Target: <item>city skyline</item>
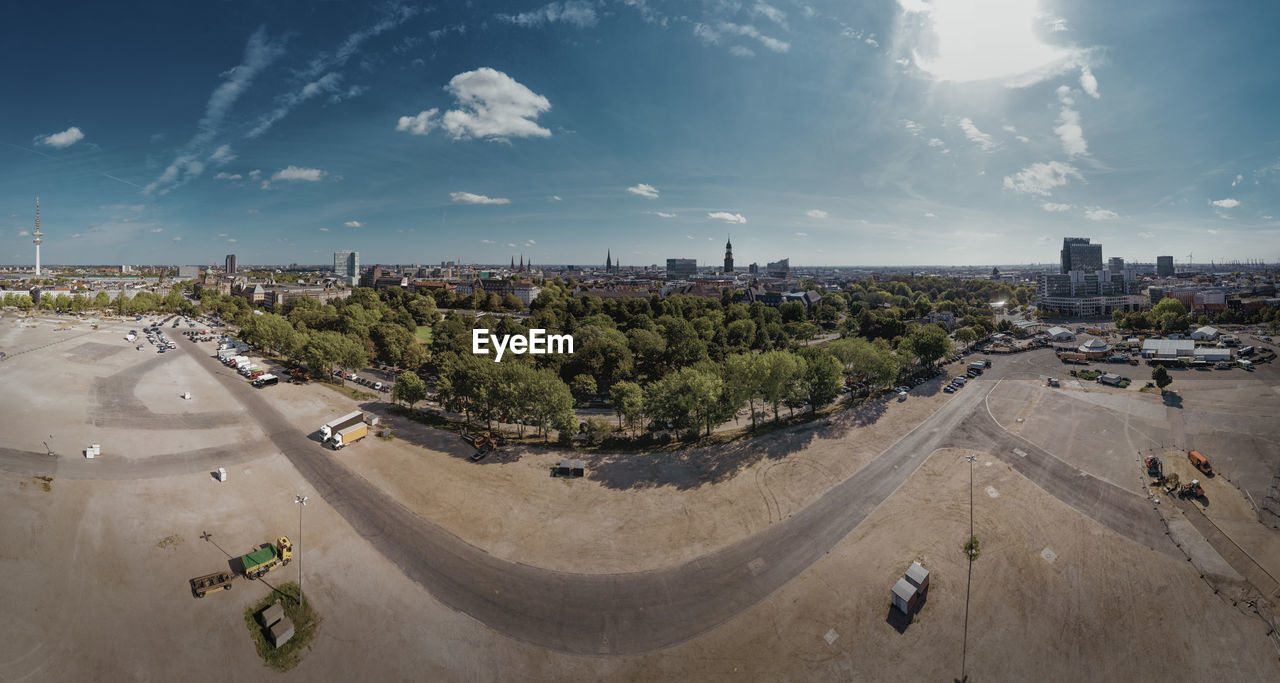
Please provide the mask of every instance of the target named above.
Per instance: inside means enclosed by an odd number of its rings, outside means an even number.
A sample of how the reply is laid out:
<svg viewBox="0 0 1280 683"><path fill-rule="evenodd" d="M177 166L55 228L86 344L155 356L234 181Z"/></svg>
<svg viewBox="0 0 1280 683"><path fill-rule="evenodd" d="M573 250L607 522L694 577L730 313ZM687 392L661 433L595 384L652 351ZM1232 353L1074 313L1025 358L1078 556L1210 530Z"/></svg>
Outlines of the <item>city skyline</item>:
<svg viewBox="0 0 1280 683"><path fill-rule="evenodd" d="M325 263L339 250L359 251L364 264L453 260L503 265L513 253L538 264L595 264L606 249L625 267L688 257L711 267L724 259L723 236L731 228L738 265L787 258L798 265L921 266L1050 263L1062 235L1086 234L1129 263L1174 253L1176 263L1280 258L1264 248L1280 243L1280 142L1269 125L1277 77L1260 66L1280 57L1266 30L1280 15L1273 7L1229 14L1188 2L1125 7L975 1L962 12L904 0L851 9L832 3L569 2L461 10L402 3L377 8L326 6L301 14L290 4L233 11L212 7L143 6L134 25L120 27L108 8L86 3L68 25L43 6L19 7L1 51L25 68L0 78L26 105L0 112L6 135L0 148L0 262L34 263L32 206L41 196L45 263L216 263L231 252L247 263ZM172 29L201 24L199 40Z"/></svg>

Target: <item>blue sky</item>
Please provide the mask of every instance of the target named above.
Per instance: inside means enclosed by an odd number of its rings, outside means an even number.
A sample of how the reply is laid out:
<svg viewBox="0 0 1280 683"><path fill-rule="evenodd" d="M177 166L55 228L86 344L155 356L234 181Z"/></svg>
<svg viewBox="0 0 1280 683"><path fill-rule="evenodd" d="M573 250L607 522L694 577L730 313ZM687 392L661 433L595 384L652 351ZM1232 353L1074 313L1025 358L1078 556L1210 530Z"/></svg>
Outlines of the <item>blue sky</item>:
<svg viewBox="0 0 1280 683"><path fill-rule="evenodd" d="M1151 261L1160 253L1179 260L1280 259L1280 130L1277 121L1280 5L1231 5L1175 0L1142 3L882 0L877 2L570 0L555 3L381 4L294 2L134 3L126 14L109 3L25 3L9 8L0 41L0 88L0 262L31 263L34 198L40 195L45 263L210 263L236 252L241 263L325 263L335 249L359 249L363 263L503 262L521 253L536 263L602 263L607 248L627 265L659 264L671 256L719 262L726 233L732 233L738 264L790 257L793 264L976 264L1056 261L1062 236L1089 236L1104 244L1104 255Z"/></svg>

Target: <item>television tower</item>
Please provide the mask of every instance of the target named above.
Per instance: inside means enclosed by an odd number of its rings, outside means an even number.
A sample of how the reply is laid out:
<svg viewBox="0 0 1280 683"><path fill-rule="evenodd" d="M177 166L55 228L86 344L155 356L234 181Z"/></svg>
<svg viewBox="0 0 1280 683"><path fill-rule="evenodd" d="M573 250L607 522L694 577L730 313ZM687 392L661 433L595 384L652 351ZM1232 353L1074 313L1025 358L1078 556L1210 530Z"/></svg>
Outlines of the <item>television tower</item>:
<svg viewBox="0 0 1280 683"><path fill-rule="evenodd" d="M39 206L39 200L37 196L36 203L35 226L33 234L33 242L35 245L35 276L38 277L41 275L40 261L40 246L42 243L42 238L43 234L40 229Z"/></svg>

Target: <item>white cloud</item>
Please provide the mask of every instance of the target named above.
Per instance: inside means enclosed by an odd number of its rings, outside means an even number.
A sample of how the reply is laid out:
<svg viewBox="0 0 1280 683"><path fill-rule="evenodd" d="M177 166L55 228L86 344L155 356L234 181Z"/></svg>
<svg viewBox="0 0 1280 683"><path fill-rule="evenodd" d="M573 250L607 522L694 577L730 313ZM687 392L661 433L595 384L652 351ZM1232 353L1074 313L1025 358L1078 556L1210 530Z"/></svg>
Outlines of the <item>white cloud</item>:
<svg viewBox="0 0 1280 683"><path fill-rule="evenodd" d="M944 141L938 138L930 138L927 142L928 146L933 147L941 147L945 145Z"/></svg>
<svg viewBox="0 0 1280 683"><path fill-rule="evenodd" d="M1150 239L1155 237L1155 234L1152 232L1138 232L1137 236L1144 239Z"/></svg>
<svg viewBox="0 0 1280 683"><path fill-rule="evenodd" d="M723 221L723 222L737 224L743 224L747 222L744 216L736 213L722 212L712 212L707 214L708 219Z"/></svg>
<svg viewBox="0 0 1280 683"><path fill-rule="evenodd" d="M909 131L913 135L921 135L923 131L923 126L909 119L902 119L901 122L904 128Z"/></svg>
<svg viewBox="0 0 1280 683"><path fill-rule="evenodd" d="M1219 200L1212 200L1208 203L1216 207L1223 208L1234 208L1240 205L1240 203L1237 199L1231 198L1227 198Z"/></svg>
<svg viewBox="0 0 1280 683"><path fill-rule="evenodd" d="M1063 107L1058 120L1060 125L1054 128L1054 132L1059 136L1065 153L1070 157L1084 156L1088 154L1087 143L1083 136L1079 113L1072 109Z"/></svg>
<svg viewBox="0 0 1280 683"><path fill-rule="evenodd" d="M220 238L225 238L229 235L225 233L221 233L216 236Z"/></svg>
<svg viewBox="0 0 1280 683"><path fill-rule="evenodd" d="M18 236L23 237L30 236L30 231L23 230L18 232Z"/></svg>
<svg viewBox="0 0 1280 683"><path fill-rule="evenodd" d="M1054 91L1061 103L1067 106L1070 106L1074 104L1074 98L1070 87L1066 85L1061 85Z"/></svg>
<svg viewBox="0 0 1280 683"><path fill-rule="evenodd" d="M529 12L523 12L515 15L505 14L495 15L498 20L528 28L537 27L547 23L566 23L582 28L593 26L597 23L597 16L593 7L588 3L581 0L569 0L565 2L554 2Z"/></svg>
<svg viewBox="0 0 1280 683"><path fill-rule="evenodd" d="M1001 126L1003 130L1010 133L1016 133L1017 131L1016 126L1009 124L1005 124Z"/></svg>
<svg viewBox="0 0 1280 683"><path fill-rule="evenodd" d="M481 243L486 244L493 244L497 243L493 240L487 239L483 239L482 238Z"/></svg>
<svg viewBox="0 0 1280 683"><path fill-rule="evenodd" d="M730 47L729 51L732 55L743 58L752 58L757 54L749 48L738 45Z"/></svg>
<svg viewBox="0 0 1280 683"><path fill-rule="evenodd" d="M794 234L798 237L805 238L803 237L808 237L808 234L804 232L797 232Z"/></svg>
<svg viewBox="0 0 1280 683"><path fill-rule="evenodd" d="M558 195L552 195L548 197L549 201L553 201L557 202L562 201L562 197Z"/></svg>
<svg viewBox="0 0 1280 683"><path fill-rule="evenodd" d="M864 39L864 42L869 45L875 47L879 47L879 43L873 38L868 37Z"/></svg>
<svg viewBox="0 0 1280 683"><path fill-rule="evenodd" d="M251 215L260 213L260 210L255 208L251 208L246 210L246 214L250 214Z"/></svg>
<svg viewBox="0 0 1280 683"><path fill-rule="evenodd" d="M1090 220L1095 221L1110 220L1118 218L1118 214L1113 211L1100 208L1101 207L1093 207L1085 210L1085 217Z"/></svg>
<svg viewBox="0 0 1280 683"><path fill-rule="evenodd" d="M256 169L249 172L247 176L251 179L258 179L261 173L260 169Z"/></svg>
<svg viewBox="0 0 1280 683"><path fill-rule="evenodd" d="M212 162L218 165L224 165L237 158L230 145L225 144L220 146L208 157L208 161Z"/></svg>
<svg viewBox="0 0 1280 683"><path fill-rule="evenodd" d="M320 169L300 167L291 165L286 168L278 171L271 176L271 180L298 181L317 182L323 179L328 173Z"/></svg>
<svg viewBox="0 0 1280 683"><path fill-rule="evenodd" d="M83 139L85 134L77 127L73 126L63 131L45 136L39 140L40 144L58 148L65 148Z"/></svg>
<svg viewBox="0 0 1280 683"><path fill-rule="evenodd" d="M1096 78L1092 73L1088 65L1082 67L1080 79L1080 83L1083 90L1092 97L1096 99L1101 98L1098 89L1098 82Z"/></svg>
<svg viewBox="0 0 1280 683"><path fill-rule="evenodd" d="M925 214L924 212L924 217L929 218L937 218L936 214L935 214L931 212L926 212Z"/></svg>
<svg viewBox="0 0 1280 683"><path fill-rule="evenodd" d="M1070 204L1050 202L1042 203L1043 210L1047 212L1065 212L1074 207Z"/></svg>
<svg viewBox="0 0 1280 683"><path fill-rule="evenodd" d="M197 124L197 132L182 148L178 155L158 178L144 188L144 194L165 194L175 188L199 176L204 171L204 165L197 160L200 153L208 148L221 131L223 123L237 100L249 89L257 75L284 52L283 45L269 42L264 28L259 28L249 39L241 64L222 74L224 80L212 93L206 105L205 115Z"/></svg>
<svg viewBox="0 0 1280 683"><path fill-rule="evenodd" d="M757 2L754 6L753 13L764 16L776 23L782 26L786 27L786 13L779 9L763 2Z"/></svg>
<svg viewBox="0 0 1280 683"><path fill-rule="evenodd" d="M643 183L638 184L627 188L627 192L647 198L651 199L655 199L659 197L659 192L654 186Z"/></svg>
<svg viewBox="0 0 1280 683"><path fill-rule="evenodd" d="M661 218L668 219L676 218L677 214L665 212L658 211L648 212Z"/></svg>
<svg viewBox="0 0 1280 683"><path fill-rule="evenodd" d="M502 205L509 204L510 200L506 198L493 198L468 192L451 192L450 197L454 203L481 205Z"/></svg>
<svg viewBox="0 0 1280 683"><path fill-rule="evenodd" d="M823 210L817 209L812 209L805 211L805 215L811 218L820 219L824 219L829 216L828 212Z"/></svg>
<svg viewBox="0 0 1280 683"><path fill-rule="evenodd" d="M163 232L163 228L155 228L150 230L151 233L158 233Z"/></svg>
<svg viewBox="0 0 1280 683"><path fill-rule="evenodd" d="M455 75L444 89L456 98L460 108L447 111L442 118L440 126L455 139L480 138L503 140L512 137L549 137L550 131L537 125L533 120L550 109L549 101L513 79L505 73L485 67Z"/></svg>
<svg viewBox="0 0 1280 683"><path fill-rule="evenodd" d="M397 131L408 132L414 135L426 135L434 128L438 126L439 122L433 119L438 112L438 108L433 108L425 110L414 116L403 116L399 118L396 128Z"/></svg>
<svg viewBox="0 0 1280 683"><path fill-rule="evenodd" d="M766 48L777 53L785 53L789 51L790 46L788 42L776 39L762 33L752 25L743 25L730 22L721 22L714 27L701 23L696 23L693 29L693 33L706 44L719 45L722 41L725 35L734 35L754 39L760 42Z"/></svg>
<svg viewBox="0 0 1280 683"><path fill-rule="evenodd" d="M363 223L360 222L360 221L353 220L347 221L344 224L346 227L355 228L363 227Z"/></svg>
<svg viewBox="0 0 1280 683"><path fill-rule="evenodd" d="M1034 163L1011 176L1004 177L1003 182L1004 187L1020 193L1033 194L1048 196L1054 188L1065 184L1073 177L1079 180L1084 180L1078 170L1072 166L1059 161L1052 161L1047 163Z"/></svg>
<svg viewBox="0 0 1280 683"><path fill-rule="evenodd" d="M317 229L322 232L328 232L330 231L329 228L325 227L321 227Z"/></svg>
<svg viewBox="0 0 1280 683"><path fill-rule="evenodd" d="M182 241L183 238L179 236L172 238L172 241L178 242Z"/></svg>
<svg viewBox="0 0 1280 683"><path fill-rule="evenodd" d="M242 180L242 174L231 174L224 172L218 172L214 177L215 179L230 180Z"/></svg>
<svg viewBox="0 0 1280 683"><path fill-rule="evenodd" d="M968 117L960 119L959 124L960 127L968 139L978 145L985 151L990 151L997 146L991 135L982 132Z"/></svg>
<svg viewBox="0 0 1280 683"><path fill-rule="evenodd" d="M1065 19L1059 18L1055 18L1050 21L1049 27L1051 32L1062 32L1068 30Z"/></svg>
<svg viewBox="0 0 1280 683"><path fill-rule="evenodd" d="M1244 179L1242 174L1238 174L1232 182L1230 186L1234 187L1241 183Z"/></svg>
<svg viewBox="0 0 1280 683"><path fill-rule="evenodd" d="M1014 138L1023 143L1029 143L1029 138L1025 136L1019 135Z"/></svg>
<svg viewBox="0 0 1280 683"><path fill-rule="evenodd" d="M234 238L230 238L226 240L229 243L235 243L238 241Z"/></svg>

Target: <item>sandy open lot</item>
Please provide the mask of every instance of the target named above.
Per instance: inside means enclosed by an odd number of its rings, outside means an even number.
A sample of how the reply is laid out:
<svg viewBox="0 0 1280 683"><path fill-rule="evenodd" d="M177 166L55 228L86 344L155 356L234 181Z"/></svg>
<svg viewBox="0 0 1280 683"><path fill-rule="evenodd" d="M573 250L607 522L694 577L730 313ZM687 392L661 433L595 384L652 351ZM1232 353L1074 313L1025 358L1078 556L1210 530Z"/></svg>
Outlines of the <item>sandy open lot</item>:
<svg viewBox="0 0 1280 683"><path fill-rule="evenodd" d="M7 390L0 400L6 426L1 455L0 576L0 601L16 617L0 624L0 680L218 679L266 677L241 621L241 610L276 583L304 573L306 590L326 618L315 647L289 680L415 679L577 678L944 679L960 676L967 569L960 547L969 532L969 468L962 456L973 452L974 529L983 546L970 585L967 673L986 679L1031 679L1059 670L1082 678L1267 680L1280 677L1280 653L1262 621L1231 601L1248 587L1171 506L1163 511L1197 557L1195 563L1147 549L1072 510L983 451L939 450L862 525L789 584L709 632L672 648L637 656L580 657L551 652L512 639L442 605L379 554L314 492L208 371L232 372L199 355L139 352L120 338L134 322L58 331L52 322L21 328L9 314L0 319L0 350L37 349L0 363ZM394 420L395 440L365 439L337 456L412 510L493 554L532 565L581 573L635 571L689 560L782 520L865 464L951 397L926 387L910 399L707 453L598 457L585 480L554 480L547 469L559 454L533 451L476 465L457 437ZM1122 420L1109 402L1045 392L1030 380L1002 382L988 403L1000 423L1083 469L1135 491L1143 484L1130 446L1147 444L1161 424L1146 396L1134 394ZM256 582L238 579L233 590L194 601L185 582L282 533L299 540L296 493L314 497L304 511L301 561ZM266 389L305 433L357 405L324 387L282 385ZM1269 541L1245 497L1225 479L1213 482L1206 514L1247 544ZM933 571L931 594L917 620L900 632L889 617L888 589L915 558ZM1264 463L1273 451L1245 452L1250 442L1203 429L1192 406L1222 401L1187 390L1183 427L1192 438L1237 443L1221 467L1235 475L1235 460ZM1066 413L1101 426L1054 437L1050 422ZM44 464L16 451L42 452L51 433L56 464ZM205 463L231 462L229 482L214 482ZM87 464L74 449L102 442L104 458ZM51 482L14 469L22 457L24 467L53 467ZM171 455L192 450L205 454L178 466ZM1265 437L1265 423L1248 421L1246 435ZM1210 566L1219 594L1199 576ZM1108 454L1097 446L1109 440L1120 443Z"/></svg>

